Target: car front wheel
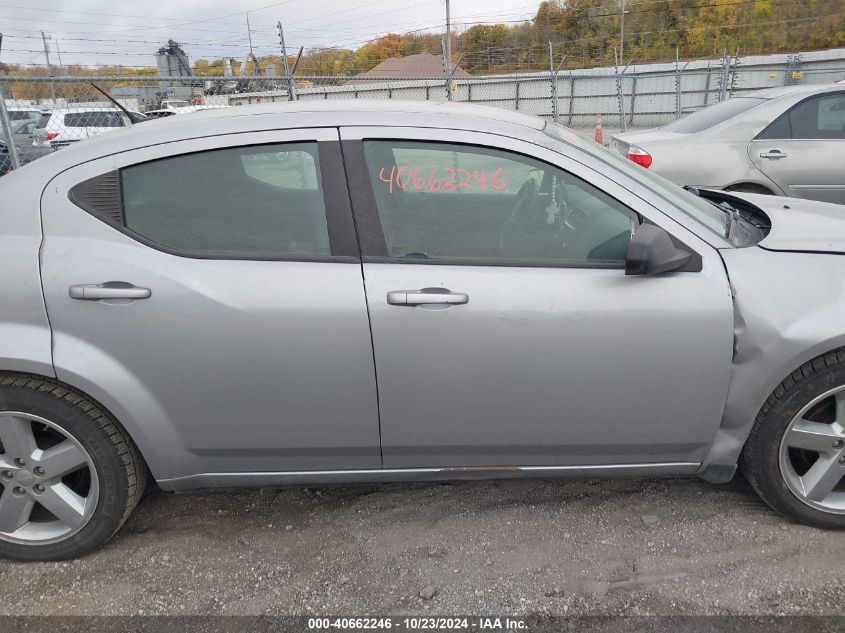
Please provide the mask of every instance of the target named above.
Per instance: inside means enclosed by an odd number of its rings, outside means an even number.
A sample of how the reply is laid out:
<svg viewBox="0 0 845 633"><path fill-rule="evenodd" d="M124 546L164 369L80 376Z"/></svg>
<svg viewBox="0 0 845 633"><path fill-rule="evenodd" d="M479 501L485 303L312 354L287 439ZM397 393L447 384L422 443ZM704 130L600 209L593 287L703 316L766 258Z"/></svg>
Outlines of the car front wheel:
<svg viewBox="0 0 845 633"><path fill-rule="evenodd" d="M802 522L821 528L845 528L845 351L830 352L805 364L783 381L768 399L758 416L742 455L743 471L750 483L771 507Z"/></svg>
<svg viewBox="0 0 845 633"><path fill-rule="evenodd" d="M114 535L136 506L146 480L146 469L136 448L117 423L93 402L55 381L26 375L0 374L0 524L0 557L24 561L60 560L79 556L100 545Z"/></svg>

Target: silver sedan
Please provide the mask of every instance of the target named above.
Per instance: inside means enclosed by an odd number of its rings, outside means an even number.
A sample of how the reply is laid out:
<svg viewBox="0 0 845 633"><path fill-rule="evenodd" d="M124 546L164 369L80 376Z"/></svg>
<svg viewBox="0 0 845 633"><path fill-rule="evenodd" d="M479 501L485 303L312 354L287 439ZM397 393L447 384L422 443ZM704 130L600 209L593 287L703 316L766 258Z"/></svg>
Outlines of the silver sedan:
<svg viewBox="0 0 845 633"><path fill-rule="evenodd" d="M845 528L845 222L837 205L763 196L687 191L555 125L521 113L457 104L317 101L208 111L146 123L59 151L0 179L0 485L0 555L23 561L80 556L115 535L149 485L166 491L499 477L697 476L712 482L728 481L741 463L745 475L774 510L818 527Z"/></svg>
<svg viewBox="0 0 845 633"><path fill-rule="evenodd" d="M708 107L655 130L619 134L610 142L613 148L633 161L668 178L677 184L794 197L845 204L845 86L835 84L824 86L805 85L762 90L733 98Z"/></svg>

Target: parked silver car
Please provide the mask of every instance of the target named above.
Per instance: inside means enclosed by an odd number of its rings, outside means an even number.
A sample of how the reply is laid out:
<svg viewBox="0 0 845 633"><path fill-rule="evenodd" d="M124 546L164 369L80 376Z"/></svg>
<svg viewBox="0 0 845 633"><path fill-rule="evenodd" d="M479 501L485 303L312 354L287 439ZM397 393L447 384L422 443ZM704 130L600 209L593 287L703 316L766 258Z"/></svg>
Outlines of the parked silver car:
<svg viewBox="0 0 845 633"><path fill-rule="evenodd" d="M619 134L613 137L611 145L617 152L679 184L755 193L782 195L845 204L845 85L805 85L767 89L732 98L696 112L655 130Z"/></svg>
<svg viewBox="0 0 845 633"><path fill-rule="evenodd" d="M774 197L704 192L699 197L553 124L518 112L457 104L327 101L214 110L156 121L81 143L14 172L0 181L0 294L0 555L23 560L61 559L82 554L113 536L137 504L149 475L164 491L466 478L697 475L716 483L731 479L741 458L746 476L772 508L815 526L845 528L845 281L845 224L839 206Z"/></svg>
<svg viewBox="0 0 845 633"><path fill-rule="evenodd" d="M16 142L15 145L20 163L25 164L49 154L53 151L50 147L35 147L29 144ZM12 169L12 160L2 127L0 125L0 176L4 175ZM16 130L14 137L17 142L22 135Z"/></svg>

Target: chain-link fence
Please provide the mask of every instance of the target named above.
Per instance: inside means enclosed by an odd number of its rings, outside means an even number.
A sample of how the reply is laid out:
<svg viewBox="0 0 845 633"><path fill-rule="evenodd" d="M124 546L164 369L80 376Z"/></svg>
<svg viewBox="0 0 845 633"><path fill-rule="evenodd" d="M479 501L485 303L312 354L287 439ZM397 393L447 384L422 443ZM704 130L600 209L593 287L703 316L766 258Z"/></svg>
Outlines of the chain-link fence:
<svg viewBox="0 0 845 633"><path fill-rule="evenodd" d="M132 124L130 118L180 116L204 109L294 100L373 99L448 100L500 107L536 115L591 134L599 114L608 130L655 127L713 103L758 89L801 83L828 83L845 79L845 50L841 56L803 63L800 55L782 56L776 64L764 58L744 59L725 55L721 60L555 72L451 78L437 77L404 77L380 78L324 76L268 77L173 77L142 76L80 77L0 77L0 100L6 105L0 111L4 142L0 148L0 172L76 142ZM130 113L121 112L103 93L108 94Z"/></svg>

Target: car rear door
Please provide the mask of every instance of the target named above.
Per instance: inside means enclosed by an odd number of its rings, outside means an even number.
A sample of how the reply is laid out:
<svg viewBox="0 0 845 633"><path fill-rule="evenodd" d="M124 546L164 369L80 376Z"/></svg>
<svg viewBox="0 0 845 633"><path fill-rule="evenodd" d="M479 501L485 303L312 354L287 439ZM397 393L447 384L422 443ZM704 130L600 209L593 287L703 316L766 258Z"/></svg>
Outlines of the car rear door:
<svg viewBox="0 0 845 633"><path fill-rule="evenodd" d="M245 484L242 473L381 467L374 368L361 271L336 128L238 134L181 141L135 150L85 163L58 175L46 188L42 203L44 237L42 263L44 293L53 331L55 374L103 402L132 433L158 479L187 481L191 485Z"/></svg>
<svg viewBox="0 0 845 633"><path fill-rule="evenodd" d="M389 468L496 468L520 466L548 469L619 466L652 471L691 472L703 457L717 429L728 386L733 336L732 307L725 270L716 251L606 176L540 146L500 136L453 130L349 127L340 129L361 245L378 380L383 462ZM623 268L628 239L641 217L664 227L699 255L697 269L652 277L626 277Z"/></svg>
<svg viewBox="0 0 845 633"><path fill-rule="evenodd" d="M762 132L748 145L749 156L753 163L788 196L845 204L845 171L842 167L845 154L845 91L824 93L805 99L791 108Z"/></svg>

